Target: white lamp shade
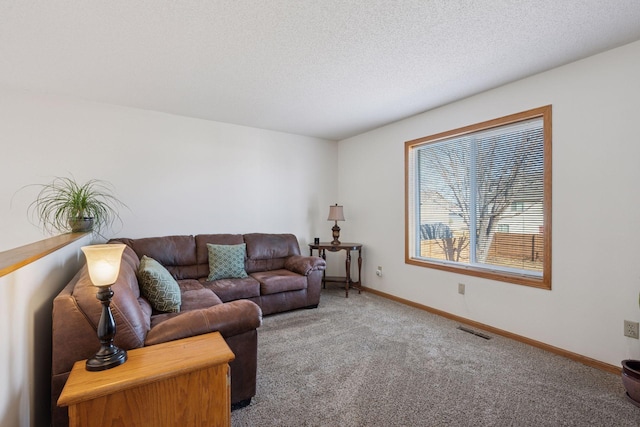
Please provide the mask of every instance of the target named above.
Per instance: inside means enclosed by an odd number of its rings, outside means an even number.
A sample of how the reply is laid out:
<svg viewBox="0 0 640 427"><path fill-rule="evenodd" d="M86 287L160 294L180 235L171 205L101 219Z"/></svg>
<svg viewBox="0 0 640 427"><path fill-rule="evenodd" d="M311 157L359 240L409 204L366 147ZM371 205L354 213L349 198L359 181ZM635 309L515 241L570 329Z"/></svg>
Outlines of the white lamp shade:
<svg viewBox="0 0 640 427"><path fill-rule="evenodd" d="M87 265L91 281L96 286L109 286L116 282L119 273L122 255L126 245L122 244L103 244L99 245L84 246L81 249L84 253L87 260Z"/></svg>
<svg viewBox="0 0 640 427"><path fill-rule="evenodd" d="M332 221L345 221L343 210L343 206L339 205L335 204L337 205L330 206L330 210L329 215L327 220Z"/></svg>

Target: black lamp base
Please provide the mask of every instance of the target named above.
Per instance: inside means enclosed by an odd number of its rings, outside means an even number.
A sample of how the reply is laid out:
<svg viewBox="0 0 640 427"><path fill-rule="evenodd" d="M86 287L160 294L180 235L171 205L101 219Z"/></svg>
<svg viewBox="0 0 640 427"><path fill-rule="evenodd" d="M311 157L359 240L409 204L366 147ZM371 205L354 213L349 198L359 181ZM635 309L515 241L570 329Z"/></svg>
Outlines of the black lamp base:
<svg viewBox="0 0 640 427"><path fill-rule="evenodd" d="M100 371L110 369L125 363L127 359L127 354L126 350L113 346L110 348L102 348L91 358L86 361L86 370L91 371Z"/></svg>
<svg viewBox="0 0 640 427"><path fill-rule="evenodd" d="M109 286L101 286L96 295L97 299L101 302L102 306L101 316L97 328L97 334L101 344L100 348L96 354L86 362L86 370L91 371L100 371L109 369L120 365L126 362L127 358L126 350L121 349L113 344L114 339L116 332L116 324L110 309L110 305L111 299L114 294Z"/></svg>

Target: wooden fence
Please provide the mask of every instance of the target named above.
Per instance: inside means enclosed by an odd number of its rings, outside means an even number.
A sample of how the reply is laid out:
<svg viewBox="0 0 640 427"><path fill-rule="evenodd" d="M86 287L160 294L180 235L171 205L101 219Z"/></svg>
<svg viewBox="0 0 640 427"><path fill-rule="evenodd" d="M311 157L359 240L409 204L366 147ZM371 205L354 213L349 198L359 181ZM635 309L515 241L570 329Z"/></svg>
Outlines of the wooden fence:
<svg viewBox="0 0 640 427"><path fill-rule="evenodd" d="M495 233L488 254L486 262L490 264L500 265L519 268L525 268L529 270L542 270L542 264L544 248L544 235L542 234ZM421 240L421 256L429 258L447 260L444 249L441 247L442 243L439 239ZM469 248L467 247L460 252L459 262L469 262Z"/></svg>
<svg viewBox="0 0 640 427"><path fill-rule="evenodd" d="M527 234L505 233L495 233L489 252L488 258L512 258L518 260L537 261L542 259L544 248L544 238L543 234Z"/></svg>

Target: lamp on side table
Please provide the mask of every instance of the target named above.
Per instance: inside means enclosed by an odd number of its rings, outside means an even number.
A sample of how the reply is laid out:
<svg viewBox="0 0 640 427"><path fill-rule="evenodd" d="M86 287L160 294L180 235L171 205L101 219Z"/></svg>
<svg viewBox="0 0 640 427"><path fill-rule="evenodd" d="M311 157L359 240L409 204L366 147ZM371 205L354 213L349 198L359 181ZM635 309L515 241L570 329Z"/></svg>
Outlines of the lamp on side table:
<svg viewBox="0 0 640 427"><path fill-rule="evenodd" d="M327 221L335 221L335 225L332 228L332 234L333 238L332 245L340 245L339 237L340 233L340 228L337 223L339 221L345 221L343 210L343 206L337 204L330 206L330 210Z"/></svg>
<svg viewBox="0 0 640 427"><path fill-rule="evenodd" d="M123 364L127 359L127 351L112 344L116 333L116 325L110 307L111 298L114 294L110 286L115 283L119 274L122 255L125 248L125 244L103 244L81 247L87 260L87 265L91 281L98 289L96 296L102 305L101 315L97 329L97 333L101 346L97 353L91 358L86 361L86 369L90 371L99 371L109 369Z"/></svg>

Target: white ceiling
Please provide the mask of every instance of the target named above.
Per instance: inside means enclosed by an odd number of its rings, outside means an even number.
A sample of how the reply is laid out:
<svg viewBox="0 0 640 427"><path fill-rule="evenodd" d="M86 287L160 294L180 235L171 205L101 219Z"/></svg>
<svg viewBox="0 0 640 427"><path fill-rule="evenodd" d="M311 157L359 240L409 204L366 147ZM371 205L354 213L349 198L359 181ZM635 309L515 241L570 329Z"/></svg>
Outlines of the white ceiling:
<svg viewBox="0 0 640 427"><path fill-rule="evenodd" d="M0 85L261 128L339 140L521 78L640 39L640 0L457 0L54 0L48 1L0 0Z"/></svg>

